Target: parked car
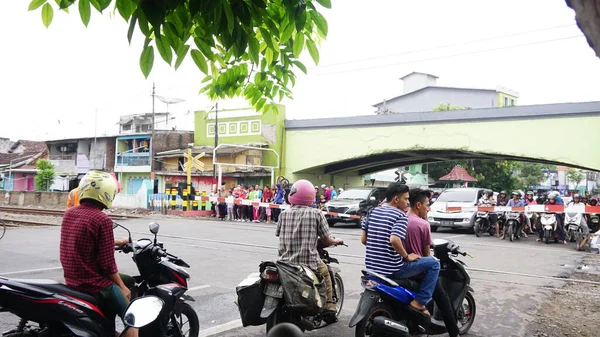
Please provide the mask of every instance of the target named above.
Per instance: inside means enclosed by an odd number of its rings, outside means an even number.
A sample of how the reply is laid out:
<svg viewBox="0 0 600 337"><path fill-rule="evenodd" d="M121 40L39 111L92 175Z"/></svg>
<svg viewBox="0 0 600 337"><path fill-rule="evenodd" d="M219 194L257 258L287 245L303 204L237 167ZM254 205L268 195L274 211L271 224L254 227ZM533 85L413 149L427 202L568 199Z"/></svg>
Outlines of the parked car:
<svg viewBox="0 0 600 337"><path fill-rule="evenodd" d="M446 207L472 207L477 206L479 200L483 194L484 188L452 188L443 191L437 199L431 206L428 215L428 220L431 226L431 231L434 232L439 228L468 229L472 230L474 226L474 220L477 213L476 210L470 211L461 210L457 211L447 210Z"/></svg>
<svg viewBox="0 0 600 337"><path fill-rule="evenodd" d="M348 223L354 223L360 226L364 218L369 210L380 203L385 197L387 189L386 187L356 187L345 190L334 199L330 201L325 205L328 212L334 212L352 215L358 215L362 218L358 219L328 215L326 217L330 226L333 227L335 223L339 222Z"/></svg>

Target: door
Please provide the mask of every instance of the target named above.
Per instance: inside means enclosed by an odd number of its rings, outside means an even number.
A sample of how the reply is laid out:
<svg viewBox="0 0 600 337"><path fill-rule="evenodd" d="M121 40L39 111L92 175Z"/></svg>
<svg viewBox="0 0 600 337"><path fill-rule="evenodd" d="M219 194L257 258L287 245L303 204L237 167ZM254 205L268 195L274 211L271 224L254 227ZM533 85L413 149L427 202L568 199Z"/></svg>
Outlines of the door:
<svg viewBox="0 0 600 337"><path fill-rule="evenodd" d="M143 179L139 178L129 178L129 182L127 192L127 194L136 194L142 186Z"/></svg>

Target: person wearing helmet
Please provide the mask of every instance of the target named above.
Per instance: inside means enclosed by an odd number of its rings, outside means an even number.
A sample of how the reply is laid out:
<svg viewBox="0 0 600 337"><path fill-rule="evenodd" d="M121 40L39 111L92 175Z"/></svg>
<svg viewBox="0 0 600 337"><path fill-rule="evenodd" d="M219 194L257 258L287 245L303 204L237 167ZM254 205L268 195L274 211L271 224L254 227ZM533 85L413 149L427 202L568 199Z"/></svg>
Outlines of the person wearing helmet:
<svg viewBox="0 0 600 337"><path fill-rule="evenodd" d="M559 240L563 242L564 244L568 244L568 243L565 239L565 234L563 222L563 218L558 213L556 217L557 221L557 232ZM548 194L546 202L543 204L548 205L560 205L557 201L557 193L553 192L548 193ZM543 237L544 235L543 230L541 227L538 233L539 238L535 241L543 241Z"/></svg>
<svg viewBox="0 0 600 337"><path fill-rule="evenodd" d="M527 204L521 199L521 195L519 191L514 191L510 194L512 198L508 201L507 206L512 207L523 207ZM521 220L521 224L517 232L524 236L526 239L527 235L523 230L525 226L531 226L528 218L523 214L525 213L520 213ZM507 228L506 229L506 225L503 229L502 239L504 240Z"/></svg>
<svg viewBox="0 0 600 337"><path fill-rule="evenodd" d="M318 272L325 280L327 301L325 309L327 323L332 323L337 321L336 315L337 309L333 301L333 288L327 265L321 261L317 248L319 238L325 247L343 244L343 240L333 238L326 219L322 212L315 208L310 207L315 201L315 189L313 184L306 180L299 180L293 184L286 198L292 206L281 213L277 224L276 235L279 239L278 260L298 265L305 265Z"/></svg>
<svg viewBox="0 0 600 337"><path fill-rule="evenodd" d="M502 190L497 197L497 200L496 205L499 206L506 206L509 200L507 192L504 190Z"/></svg>
<svg viewBox="0 0 600 337"><path fill-rule="evenodd" d="M580 222L580 226L582 231L583 238L580 243L578 247L580 250L585 247L585 243L586 244L590 234L590 230L588 225L587 223L589 215L584 213L581 218ZM568 206L574 206L585 207L585 203L581 201L582 197L578 194L574 194L573 196L573 200L570 202Z"/></svg>
<svg viewBox="0 0 600 337"><path fill-rule="evenodd" d="M533 212L531 220L531 223L530 234L534 234L534 227L537 231L538 227L538 214L535 212ZM537 202L534 198L534 194L532 191L528 191L526 194L525 202L527 206L531 205L535 205L538 203Z"/></svg>
<svg viewBox="0 0 600 337"><path fill-rule="evenodd" d="M588 205L591 206L597 206L598 204L598 199L596 198L591 198L590 200L589 198L589 202Z"/></svg>
<svg viewBox="0 0 600 337"><path fill-rule="evenodd" d="M121 245L129 242L128 238L121 240L114 240L112 219L102 211L111 207L118 190L117 181L109 173L98 171L90 171L81 180L78 188L80 206L69 208L64 214L61 227L60 248L60 259L66 285L79 291L88 293L103 300L106 310L105 315L112 317L113 322L116 315L122 316L127 308L131 293L118 271L114 255L114 244ZM137 337L137 329L128 329L124 335L128 337Z"/></svg>
<svg viewBox="0 0 600 337"><path fill-rule="evenodd" d="M481 197L478 202L478 206L488 206L486 207L495 206L496 202L493 197L493 191L490 189L486 189ZM488 218L489 218L491 225L491 226L495 227L495 236L499 238L499 230L498 215L494 212L489 212Z"/></svg>

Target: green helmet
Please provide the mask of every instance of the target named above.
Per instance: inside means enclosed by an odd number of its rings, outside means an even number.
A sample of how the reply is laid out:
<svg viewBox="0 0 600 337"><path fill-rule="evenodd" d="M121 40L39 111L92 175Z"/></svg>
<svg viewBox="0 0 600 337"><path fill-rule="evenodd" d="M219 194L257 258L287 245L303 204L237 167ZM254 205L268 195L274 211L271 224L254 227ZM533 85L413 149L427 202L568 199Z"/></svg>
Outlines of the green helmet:
<svg viewBox="0 0 600 337"><path fill-rule="evenodd" d="M88 199L94 200L102 204L107 208L111 207L117 192L118 187L116 180L108 173L94 170L87 173L81 180L79 186L79 199L80 201Z"/></svg>

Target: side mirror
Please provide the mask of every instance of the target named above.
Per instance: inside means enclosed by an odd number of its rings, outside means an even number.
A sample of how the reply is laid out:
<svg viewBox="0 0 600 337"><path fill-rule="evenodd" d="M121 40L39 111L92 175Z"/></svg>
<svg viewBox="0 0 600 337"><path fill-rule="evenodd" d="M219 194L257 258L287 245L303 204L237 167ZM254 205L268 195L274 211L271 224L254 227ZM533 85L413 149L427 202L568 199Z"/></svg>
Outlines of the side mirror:
<svg viewBox="0 0 600 337"><path fill-rule="evenodd" d="M159 225L159 224L155 222L151 222L149 225L149 229L152 234L158 234L160 226Z"/></svg>
<svg viewBox="0 0 600 337"><path fill-rule="evenodd" d="M117 228L118 226L119 228L119 224L113 221L113 227L112 225L113 230Z"/></svg>
<svg viewBox="0 0 600 337"><path fill-rule="evenodd" d="M371 201L376 201L376 198L373 196L372 196L368 199Z"/></svg>
<svg viewBox="0 0 600 337"><path fill-rule="evenodd" d="M131 302L125 313L123 321L126 327L135 328L140 328L149 324L155 320L159 315L164 305L164 301L158 297L154 296L144 296L146 297L138 298Z"/></svg>

